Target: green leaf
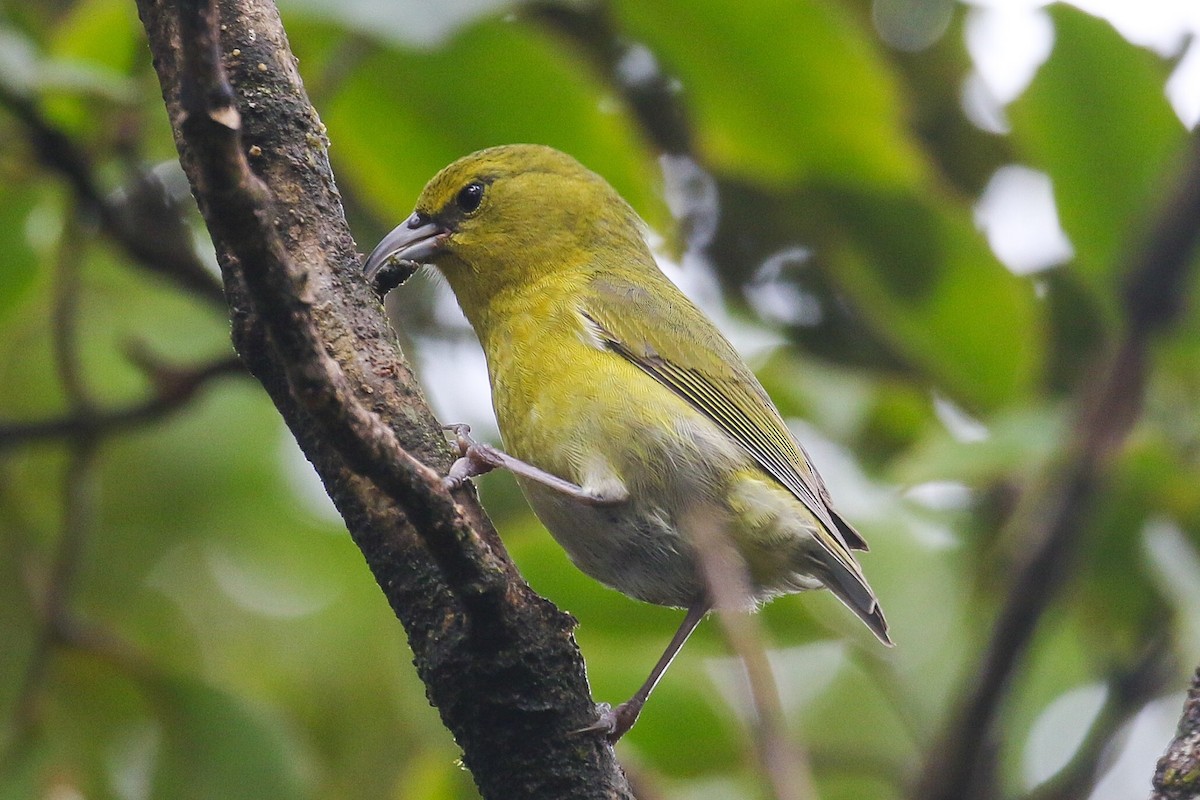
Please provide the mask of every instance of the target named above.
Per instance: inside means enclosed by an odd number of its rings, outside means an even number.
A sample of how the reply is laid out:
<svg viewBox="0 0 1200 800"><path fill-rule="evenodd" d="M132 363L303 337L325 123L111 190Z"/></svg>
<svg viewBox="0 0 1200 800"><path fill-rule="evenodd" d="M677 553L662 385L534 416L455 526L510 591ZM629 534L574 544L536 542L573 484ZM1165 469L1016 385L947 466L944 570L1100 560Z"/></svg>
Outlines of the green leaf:
<svg viewBox="0 0 1200 800"><path fill-rule="evenodd" d="M4 321L27 297L30 290L34 284L38 269L38 259L29 240L30 215L35 211L35 193L26 186L12 186L5 193L5 202L0 203L0 250L4 255L4 264L0 271L0 322ZM42 212L38 220L46 225L56 224L58 220L52 218L51 204L43 204L37 210Z"/></svg>
<svg viewBox="0 0 1200 800"><path fill-rule="evenodd" d="M55 58L78 60L122 74L141 61L141 48L136 44L142 37L135 6L122 0L82 0L72 6L69 14L65 15L55 27L48 51Z"/></svg>
<svg viewBox="0 0 1200 800"><path fill-rule="evenodd" d="M940 425L930 427L926 437L920 441L902 458L894 462L889 478L898 484L911 486L931 481L950 480L959 481L971 486L984 487L1013 474L1028 473L1046 463L1064 438L1064 422L1060 415L1047 408L1013 408L988 420L988 437L982 441L962 442L955 439Z"/></svg>
<svg viewBox="0 0 1200 800"><path fill-rule="evenodd" d="M667 74L682 81L681 100L691 109L705 162L711 168L778 186L816 175L864 182L877 187L912 185L928 172L907 127L896 80L871 36L850 16L834 4L812 0L770 0L732 5L721 0L618 0L613 10L630 36L647 44L661 59Z"/></svg>
<svg viewBox="0 0 1200 800"><path fill-rule="evenodd" d="M153 797L174 800L226 800L272 798L281 799L303 797L295 765L288 758L281 731L235 697L191 678L155 678L152 687L159 704L165 733L162 754L154 780Z"/></svg>
<svg viewBox="0 0 1200 800"><path fill-rule="evenodd" d="M828 208L824 227L819 219L809 230L824 241L816 256L827 259L827 269L881 338L932 377L943 390L974 408L994 408L1026 395L1034 385L1044 360L1044 311L1036 299L1031 283L1012 274L1000 265L971 224L966 207L950 199L921 197L910 193L869 193L831 186L819 193Z"/></svg>
<svg viewBox="0 0 1200 800"><path fill-rule="evenodd" d="M1051 175L1062 226L1076 249L1076 266L1103 298L1112 298L1117 287L1114 275L1142 220L1153 211L1172 155L1182 146L1187 132L1170 107L1163 90L1170 65L1162 59L1125 41L1108 23L1061 4L1052 9L1058 35L1053 52L1024 95L1011 106L1012 137L1025 161Z"/></svg>
<svg viewBox="0 0 1200 800"><path fill-rule="evenodd" d="M661 204L649 178L658 175L619 101L605 91L580 58L551 37L528 28L493 20L468 28L441 49L430 52L379 50L364 60L327 103L322 113L333 144L331 152L341 179L354 185L364 200L386 218L399 220L408 214L420 190L436 171L459 157L486 146L520 142L538 142L565 150L610 181L651 223L662 218ZM391 76L380 82L377 75Z"/></svg>

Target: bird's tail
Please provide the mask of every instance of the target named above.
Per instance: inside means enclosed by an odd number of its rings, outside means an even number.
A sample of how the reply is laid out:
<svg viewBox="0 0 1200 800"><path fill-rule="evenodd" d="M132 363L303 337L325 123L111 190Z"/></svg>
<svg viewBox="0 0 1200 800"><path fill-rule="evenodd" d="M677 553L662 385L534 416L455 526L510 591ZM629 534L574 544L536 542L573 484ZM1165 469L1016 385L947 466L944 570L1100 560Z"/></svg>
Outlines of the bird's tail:
<svg viewBox="0 0 1200 800"><path fill-rule="evenodd" d="M860 571L853 569L826 552L812 553L809 566L813 574L840 600L861 619L880 640L884 644L889 646L893 645L888 633L888 625L873 591Z"/></svg>

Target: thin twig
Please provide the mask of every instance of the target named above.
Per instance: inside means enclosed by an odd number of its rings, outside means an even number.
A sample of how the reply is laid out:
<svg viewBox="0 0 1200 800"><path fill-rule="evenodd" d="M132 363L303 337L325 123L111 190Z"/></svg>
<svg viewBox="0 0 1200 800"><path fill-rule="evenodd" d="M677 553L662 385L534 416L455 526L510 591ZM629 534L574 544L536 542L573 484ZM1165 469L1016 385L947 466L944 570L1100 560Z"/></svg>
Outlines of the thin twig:
<svg viewBox="0 0 1200 800"><path fill-rule="evenodd" d="M60 174L72 189L82 206L96 215L104 232L144 269L169 280L215 307L224 310L225 300L221 284L195 253L186 237L186 227L177 217L177 210L164 205L160 192L158 207L153 210L158 224L146 225L144 219L134 219L148 210L147 195L151 188L144 178L134 185L135 195L128 204L118 204L105 194L96 179L87 155L66 132L57 127L44 116L33 100L17 93L0 81L0 104L25 126L30 142L42 164ZM165 227L175 229L178 235L164 236Z"/></svg>
<svg viewBox="0 0 1200 800"><path fill-rule="evenodd" d="M37 421L0 423L0 452L35 443L85 437L104 439L157 422L184 408L199 392L215 379L228 376L245 375L245 369L236 357L230 356L191 368L173 367L156 367L152 374L155 391L143 400L124 407L103 409L91 406L84 410L73 410L61 416Z"/></svg>
<svg viewBox="0 0 1200 800"><path fill-rule="evenodd" d="M743 560L723 532L701 512L690 517L687 527L693 534L693 542L724 636L744 667L751 699L754 707L753 738L763 774L777 800L803 800L816 796L808 761L799 747L788 740L786 723L772 669L766 653L762 629L757 616L745 613L746 598L751 596L749 576Z"/></svg>

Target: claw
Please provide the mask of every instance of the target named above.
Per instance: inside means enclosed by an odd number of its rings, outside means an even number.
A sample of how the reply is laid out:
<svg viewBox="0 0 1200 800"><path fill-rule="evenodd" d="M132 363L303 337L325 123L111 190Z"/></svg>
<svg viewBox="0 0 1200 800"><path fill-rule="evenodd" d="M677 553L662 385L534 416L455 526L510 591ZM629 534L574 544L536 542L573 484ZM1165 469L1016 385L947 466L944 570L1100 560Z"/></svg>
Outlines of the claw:
<svg viewBox="0 0 1200 800"><path fill-rule="evenodd" d="M615 744L635 723L640 713L643 703L636 702L631 700L614 708L604 703L596 705L599 713L598 719L592 724L571 732L571 736L594 733L602 734L609 744Z"/></svg>
<svg viewBox="0 0 1200 800"><path fill-rule="evenodd" d="M471 428L469 424L461 423L442 425L442 430L453 433L455 438L455 444L459 451L460 455L464 455L466 451L471 445L475 444L474 440L470 437Z"/></svg>

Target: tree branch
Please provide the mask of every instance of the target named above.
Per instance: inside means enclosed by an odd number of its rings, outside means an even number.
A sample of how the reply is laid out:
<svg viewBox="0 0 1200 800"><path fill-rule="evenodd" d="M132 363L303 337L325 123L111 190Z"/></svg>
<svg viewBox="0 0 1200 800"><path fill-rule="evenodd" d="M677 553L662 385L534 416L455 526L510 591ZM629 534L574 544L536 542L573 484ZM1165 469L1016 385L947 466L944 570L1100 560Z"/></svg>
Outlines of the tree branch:
<svg viewBox="0 0 1200 800"><path fill-rule="evenodd" d="M1176 737L1169 745L1163 757L1159 760L1153 780L1153 791L1150 800L1195 800L1200 794L1200 667L1194 675L1184 706Z"/></svg>
<svg viewBox="0 0 1200 800"><path fill-rule="evenodd" d="M146 399L122 408L98 409L93 406L83 409L74 409L63 416L30 422L0 423L0 452L37 442L88 437L99 439L117 435L131 429L155 422L181 409L214 379L231 375L245 374L245 369L238 358L230 356L191 368L169 367L142 358L142 365L154 384L156 390Z"/></svg>
<svg viewBox="0 0 1200 800"><path fill-rule="evenodd" d="M1062 459L1049 479L1030 487L1020 502L1011 527L1022 532L1024 561L1018 566L978 669L972 671L971 684L928 758L914 795L925 800L960 800L994 795L995 727L1000 709L1042 615L1070 576L1075 554L1084 538L1087 518L1103 482L1109 461L1118 451L1139 414L1146 381L1146 367L1151 338L1177 321L1200 233L1200 131L1190 138L1185 163L1175 186L1151 226L1143 244L1129 259L1124 292L1125 334L1101 371L1079 391L1071 437Z"/></svg>
<svg viewBox="0 0 1200 800"><path fill-rule="evenodd" d="M274 6L264 0L168 3L163 0L138 0L181 156L218 251L239 354L265 387L320 476L408 635L419 672L485 798L629 797L629 790L608 746L599 738L569 735L595 718L580 658L569 631L574 622L524 585L468 486L449 497L440 481L453 458L382 315L382 308L361 277L359 258L348 232L326 156L323 128L307 100Z"/></svg>

